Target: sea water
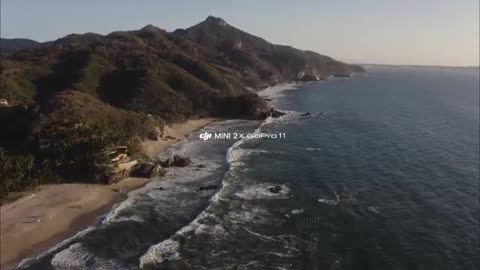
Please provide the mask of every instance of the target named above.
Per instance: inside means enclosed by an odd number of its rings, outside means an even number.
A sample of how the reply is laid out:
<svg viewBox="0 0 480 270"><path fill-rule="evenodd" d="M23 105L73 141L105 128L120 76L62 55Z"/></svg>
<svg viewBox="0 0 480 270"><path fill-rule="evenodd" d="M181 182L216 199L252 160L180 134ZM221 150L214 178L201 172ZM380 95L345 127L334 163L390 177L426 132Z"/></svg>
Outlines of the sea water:
<svg viewBox="0 0 480 270"><path fill-rule="evenodd" d="M294 84L268 89L260 94L272 99L271 103L288 114L280 118L263 121L232 120L217 122L193 134L164 153L163 157L175 154L191 156L193 163L190 167L169 169L169 174L130 194L130 198L99 219L97 224L39 256L24 262L24 269L347 269L478 269L479 262L479 69L416 67L377 67L348 79L340 78L306 84ZM271 139L249 137L239 140L201 140L199 135L205 132L286 133L285 138Z"/></svg>

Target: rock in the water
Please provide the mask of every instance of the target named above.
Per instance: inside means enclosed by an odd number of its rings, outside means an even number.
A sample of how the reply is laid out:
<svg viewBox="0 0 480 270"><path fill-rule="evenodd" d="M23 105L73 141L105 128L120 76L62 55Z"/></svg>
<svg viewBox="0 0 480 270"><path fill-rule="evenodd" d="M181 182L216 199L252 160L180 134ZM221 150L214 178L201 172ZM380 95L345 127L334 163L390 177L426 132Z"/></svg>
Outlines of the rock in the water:
<svg viewBox="0 0 480 270"><path fill-rule="evenodd" d="M219 186L217 185L209 185L207 186L201 187L197 190L199 191L203 191L214 190L218 189Z"/></svg>
<svg viewBox="0 0 480 270"><path fill-rule="evenodd" d="M182 157L178 155L175 155L173 158L172 166L181 167L185 167L190 165L191 163L191 162L190 158L186 157Z"/></svg>
<svg viewBox="0 0 480 270"><path fill-rule="evenodd" d="M303 116L311 116L312 114L313 113L307 112L300 115Z"/></svg>
<svg viewBox="0 0 480 270"><path fill-rule="evenodd" d="M281 192L283 189L282 187L277 185L278 186L270 187L269 190L272 194L273 193L277 194Z"/></svg>
<svg viewBox="0 0 480 270"><path fill-rule="evenodd" d="M130 175L133 177L148 178L158 177L163 176L165 175L165 171L158 165L151 163L140 163L135 166L132 170Z"/></svg>

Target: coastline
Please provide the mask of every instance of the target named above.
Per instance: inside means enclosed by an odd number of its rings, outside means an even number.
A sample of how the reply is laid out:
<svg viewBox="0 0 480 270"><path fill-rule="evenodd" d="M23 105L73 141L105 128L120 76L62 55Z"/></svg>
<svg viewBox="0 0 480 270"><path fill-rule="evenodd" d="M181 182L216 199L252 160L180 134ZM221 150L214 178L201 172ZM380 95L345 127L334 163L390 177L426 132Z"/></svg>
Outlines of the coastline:
<svg viewBox="0 0 480 270"><path fill-rule="evenodd" d="M43 252L57 243L74 235L78 232L94 224L99 216L107 212L116 204L128 198L128 193L142 187L148 183L151 179L127 178L119 182L111 185L85 184L58 184L41 186L36 190L14 201L5 204L0 207L1 222L0 245L0 264L2 269L16 266L21 260ZM193 132L215 121L215 119L208 118L206 119L198 119L174 124L166 128L164 137L156 141L146 141L141 144L144 151L151 159L155 159L162 152L174 144L180 141Z"/></svg>
<svg viewBox="0 0 480 270"><path fill-rule="evenodd" d="M114 206L126 200L130 192L140 189L150 182L150 179L126 178L118 183L111 185L81 184L64 184L41 186L38 191L34 192L35 197L25 196L10 203L1 206L2 214L1 268L16 267L24 258L30 258L43 253L62 241L95 224L100 216L111 211ZM213 123L219 119L212 118L202 118L169 125L165 128L162 137L157 140L146 140L141 143L141 147L146 155L153 160L158 159L159 155L178 142L184 139L193 132ZM280 83L257 91L260 97L268 98L268 104L279 98L284 90L294 90L306 84L304 83ZM56 211L61 214L50 220L41 219L39 223L31 222L26 224L23 217L31 217L35 215L32 205L41 207L45 216ZM8 222L4 222L4 209L8 205L15 208L7 215L17 214L17 218ZM3 229L9 225L16 224L20 227L27 227L29 232L22 229L12 230ZM60 189L61 201L55 201L56 196L49 195L56 189ZM21 206L29 211L21 212L15 204ZM72 209L83 209L72 214ZM89 195L90 200L85 198L83 194ZM89 206L88 201L96 202ZM83 188L79 188L74 185L83 186ZM7 238L3 235L12 235ZM22 212L23 216L18 215Z"/></svg>

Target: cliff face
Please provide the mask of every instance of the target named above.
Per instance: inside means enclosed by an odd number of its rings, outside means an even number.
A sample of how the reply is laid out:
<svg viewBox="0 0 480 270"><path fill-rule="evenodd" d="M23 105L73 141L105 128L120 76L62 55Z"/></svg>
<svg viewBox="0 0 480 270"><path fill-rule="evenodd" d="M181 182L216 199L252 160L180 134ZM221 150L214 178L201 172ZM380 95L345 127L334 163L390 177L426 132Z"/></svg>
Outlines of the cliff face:
<svg viewBox="0 0 480 270"><path fill-rule="evenodd" d="M285 46L271 44L263 39L244 32L230 25L220 18L209 17L204 21L185 30L180 29L170 33L157 27L149 25L137 31L124 31L114 32L104 36L91 33L81 35L72 34L52 42L36 44L34 49L19 50L11 55L2 57L1 77L4 82L0 91L0 97L13 104L29 104L34 103L44 104L57 93L70 89L86 93L103 102L122 109L154 115L168 121L176 121L191 117L214 116L229 116L253 118L269 114L257 112L270 110L264 101L249 92L246 87L257 89L270 85L286 81L300 81L319 80L334 74L345 74L355 71L361 71L360 67L342 63L326 56ZM233 109L239 104L247 108L258 106L258 110L254 109Z"/></svg>

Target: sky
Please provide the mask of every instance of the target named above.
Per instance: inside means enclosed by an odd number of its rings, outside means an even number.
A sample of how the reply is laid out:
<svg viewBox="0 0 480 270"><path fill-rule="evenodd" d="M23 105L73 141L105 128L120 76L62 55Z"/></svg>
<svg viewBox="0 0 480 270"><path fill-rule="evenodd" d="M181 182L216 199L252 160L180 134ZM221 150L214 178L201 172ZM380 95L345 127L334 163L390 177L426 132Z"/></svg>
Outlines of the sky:
<svg viewBox="0 0 480 270"><path fill-rule="evenodd" d="M202 21L209 15L220 17L233 26L277 44L289 45L302 49L312 50L347 62L367 64L430 65L457 66L479 66L479 0L473 0L320 0L177 0L173 1L151 0L1 0L1 38L28 38L40 41L54 40L71 33L97 32L103 35L113 31L139 29L148 24L153 24L168 31L188 27Z"/></svg>

